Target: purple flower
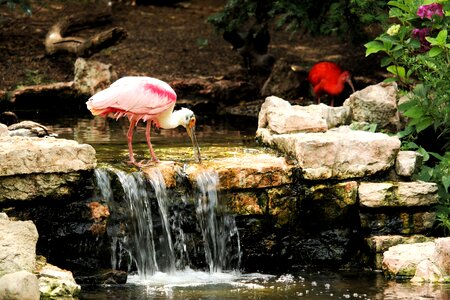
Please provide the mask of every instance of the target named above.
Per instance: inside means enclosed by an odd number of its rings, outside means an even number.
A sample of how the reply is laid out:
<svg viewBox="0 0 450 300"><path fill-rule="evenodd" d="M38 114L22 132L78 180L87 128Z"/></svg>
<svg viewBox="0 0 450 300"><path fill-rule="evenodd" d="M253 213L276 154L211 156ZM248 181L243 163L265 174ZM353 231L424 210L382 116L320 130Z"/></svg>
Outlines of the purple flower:
<svg viewBox="0 0 450 300"><path fill-rule="evenodd" d="M420 41L421 47L421 51L428 51L431 47L431 45L425 38L430 35L430 30L429 28L425 28L419 29L415 28L412 32L412 37L417 39Z"/></svg>
<svg viewBox="0 0 450 300"><path fill-rule="evenodd" d="M434 3L427 5L423 5L419 7L416 14L422 19L426 18L431 20L434 15L439 15L437 16L443 17L444 16L443 7L441 4L435 3Z"/></svg>

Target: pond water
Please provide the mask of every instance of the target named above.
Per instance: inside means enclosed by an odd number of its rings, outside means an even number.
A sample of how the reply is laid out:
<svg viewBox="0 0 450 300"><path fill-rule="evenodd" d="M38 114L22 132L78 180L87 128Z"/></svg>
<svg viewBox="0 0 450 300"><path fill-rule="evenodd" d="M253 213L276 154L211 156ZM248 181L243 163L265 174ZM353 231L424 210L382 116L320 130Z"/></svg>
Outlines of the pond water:
<svg viewBox="0 0 450 300"><path fill-rule="evenodd" d="M143 281L136 275L129 276L127 284L119 285L83 286L79 299L288 299L293 298L316 299L450 299L450 285L414 285L407 283L398 283L386 280L382 273L359 270L346 270L302 269L286 274L246 274L238 271L230 272L206 272L188 269L168 273L158 272ZM109 119L93 118L86 113L66 113L55 118L53 114L42 112L31 112L20 115L21 119L28 119L39 122L49 127L62 138L73 139L79 142L91 144L97 150L97 157L100 165L126 165L128 154L126 145L127 119L116 121ZM240 118L206 118L199 118L196 134L201 148L202 158L207 159L237 155L244 152L263 151L254 141L257 120ZM183 128L174 130L161 130L152 134L152 141L156 154L162 160L174 160L189 163L194 161L191 143ZM138 160L150 158L143 133L145 128L141 125L137 130L134 137L134 147Z"/></svg>

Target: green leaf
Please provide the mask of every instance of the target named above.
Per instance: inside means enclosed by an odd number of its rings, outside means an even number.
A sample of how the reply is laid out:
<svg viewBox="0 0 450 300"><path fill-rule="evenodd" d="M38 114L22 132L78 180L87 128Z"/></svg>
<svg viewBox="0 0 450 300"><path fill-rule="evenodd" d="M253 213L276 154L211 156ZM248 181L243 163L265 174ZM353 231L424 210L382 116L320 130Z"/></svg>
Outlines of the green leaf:
<svg viewBox="0 0 450 300"><path fill-rule="evenodd" d="M424 110L421 107L415 106L408 109L404 112L404 115L408 117L417 119L421 118L424 114Z"/></svg>
<svg viewBox="0 0 450 300"><path fill-rule="evenodd" d="M439 47L433 47L429 50L428 54L430 57L434 57L440 55L443 51L443 49Z"/></svg>
<svg viewBox="0 0 450 300"><path fill-rule="evenodd" d="M431 126L432 124L433 126L434 120L430 117L426 117L421 119L420 120L416 125L416 127L417 133L418 133Z"/></svg>
<svg viewBox="0 0 450 300"><path fill-rule="evenodd" d="M392 59L391 57L383 57L381 60L380 65L381 63L381 67L385 67L391 64L393 60Z"/></svg>
<svg viewBox="0 0 450 300"><path fill-rule="evenodd" d="M402 79L404 79L406 74L405 68L401 66L397 66L394 65L387 67L387 71L388 71L393 74L397 76Z"/></svg>
<svg viewBox="0 0 450 300"><path fill-rule="evenodd" d="M429 160L430 156L428 153L423 147L419 146L419 149L418 147L417 152L421 154L423 157L423 161L425 162ZM431 171L431 173L433 169L431 168L430 167Z"/></svg>
<svg viewBox="0 0 450 300"><path fill-rule="evenodd" d="M442 176L441 180L443 185L445 189L445 192L446 190L447 192L450 185L450 176L446 175L447 176Z"/></svg>
<svg viewBox="0 0 450 300"><path fill-rule="evenodd" d="M437 43L440 45L445 46L447 40L447 36L448 34L446 29L442 29L444 30L441 30L438 34L436 38Z"/></svg>
<svg viewBox="0 0 450 300"><path fill-rule="evenodd" d="M399 1L390 1L389 0L388 5L396 7L404 11L405 12L409 11L409 7L406 5L405 5Z"/></svg>
<svg viewBox="0 0 450 300"><path fill-rule="evenodd" d="M386 51L384 44L378 41L372 41L370 42L369 42L364 45L366 48L366 57L371 54L376 53L380 51Z"/></svg>

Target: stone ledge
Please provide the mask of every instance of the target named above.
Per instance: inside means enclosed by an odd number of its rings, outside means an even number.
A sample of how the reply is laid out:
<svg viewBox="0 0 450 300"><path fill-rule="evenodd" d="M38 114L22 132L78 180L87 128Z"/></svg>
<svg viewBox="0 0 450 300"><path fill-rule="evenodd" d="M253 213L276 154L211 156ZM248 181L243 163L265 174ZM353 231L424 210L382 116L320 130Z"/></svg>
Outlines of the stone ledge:
<svg viewBox="0 0 450 300"><path fill-rule="evenodd" d="M95 169L96 165L95 149L91 146L86 144L80 144L76 141L63 139L51 138L15 137L8 137L4 136L0 138L0 176L8 176L22 174L49 173L68 173L78 171Z"/></svg>

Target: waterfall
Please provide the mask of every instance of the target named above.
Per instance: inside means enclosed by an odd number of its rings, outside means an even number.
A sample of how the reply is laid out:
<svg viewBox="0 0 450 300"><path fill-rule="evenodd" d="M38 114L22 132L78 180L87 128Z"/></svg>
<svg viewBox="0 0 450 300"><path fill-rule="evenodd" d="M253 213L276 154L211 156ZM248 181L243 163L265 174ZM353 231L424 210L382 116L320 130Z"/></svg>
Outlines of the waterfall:
<svg viewBox="0 0 450 300"><path fill-rule="evenodd" d="M169 197L161 171L157 169L148 172L148 178L141 172L128 173L112 169L96 169L95 175L100 195L107 203L111 213L107 231L111 241L111 265L113 269L122 267L123 262L128 262L128 269L136 269L139 278L146 280L157 272L171 273L198 265L200 251L204 249L204 257L210 273L239 268L241 258L239 237L234 217L226 212L224 208L219 205L219 199L217 191L218 175L214 172L202 172L197 179L198 188L194 191L188 191L176 197ZM127 254L129 259L122 259L123 254ZM195 257L192 262L190 255Z"/></svg>
<svg viewBox="0 0 450 300"><path fill-rule="evenodd" d="M241 256L239 236L234 217L224 211L223 206L219 205L219 200L217 191L217 187L219 182L219 178L217 172L201 172L197 178L197 183L199 190L197 201L196 211L201 229L204 242L205 256L210 272L220 272L225 269L233 268L233 263L235 264L235 268L239 268ZM236 250L234 254L233 252L234 240L236 245Z"/></svg>

